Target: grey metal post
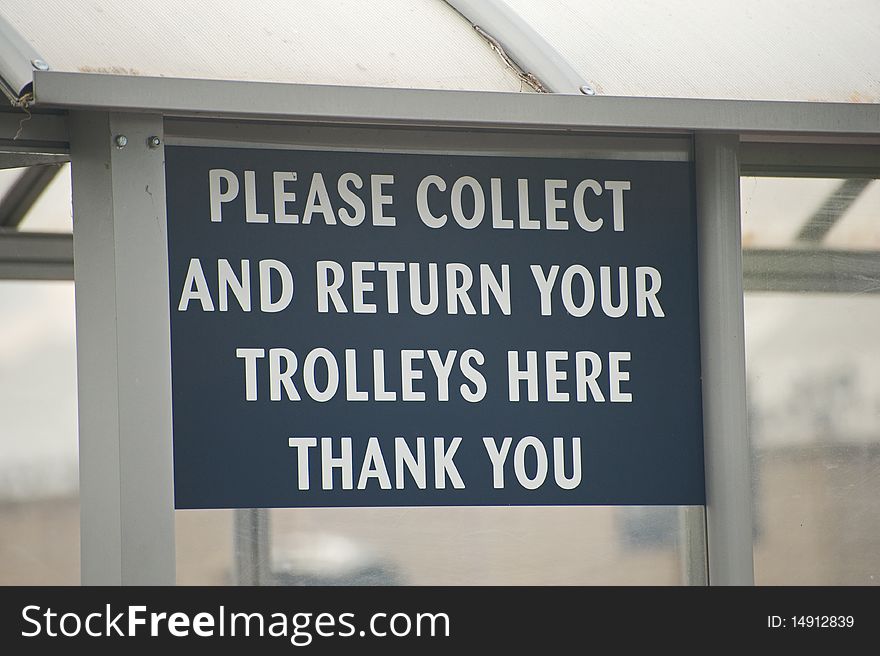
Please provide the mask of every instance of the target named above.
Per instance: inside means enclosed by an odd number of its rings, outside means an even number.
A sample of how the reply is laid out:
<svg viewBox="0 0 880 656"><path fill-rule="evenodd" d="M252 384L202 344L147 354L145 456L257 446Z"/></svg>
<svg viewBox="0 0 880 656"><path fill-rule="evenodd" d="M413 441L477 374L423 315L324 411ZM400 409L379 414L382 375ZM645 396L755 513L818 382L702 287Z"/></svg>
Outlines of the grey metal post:
<svg viewBox="0 0 880 656"><path fill-rule="evenodd" d="M81 576L83 584L175 584L175 564L171 433L170 345L162 116L128 114L72 113L70 125L73 194L80 463L81 536ZM159 137L160 147L148 147L149 136Z"/></svg>
<svg viewBox="0 0 880 656"><path fill-rule="evenodd" d="M678 510L679 560L683 584L689 586L704 586L708 584L705 510L703 506L679 506Z"/></svg>
<svg viewBox="0 0 880 656"><path fill-rule="evenodd" d="M750 585L754 583L750 461L750 450L746 417L743 296L738 153L739 139L737 134L698 134L695 145L700 287L700 316L707 509L707 527L709 583L713 585Z"/></svg>

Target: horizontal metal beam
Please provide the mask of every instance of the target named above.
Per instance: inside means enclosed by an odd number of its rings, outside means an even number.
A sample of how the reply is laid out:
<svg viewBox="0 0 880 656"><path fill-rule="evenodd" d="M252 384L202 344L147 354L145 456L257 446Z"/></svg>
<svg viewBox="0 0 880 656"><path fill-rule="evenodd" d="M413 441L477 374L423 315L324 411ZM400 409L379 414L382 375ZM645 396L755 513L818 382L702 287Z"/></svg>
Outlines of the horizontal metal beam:
<svg viewBox="0 0 880 656"><path fill-rule="evenodd" d="M61 164L48 164L27 167L0 199L0 228L14 228L18 226L27 214L35 202L56 177L61 168Z"/></svg>
<svg viewBox="0 0 880 656"><path fill-rule="evenodd" d="M24 233L11 230L0 230L0 280L73 280L73 245L72 234L33 233Z"/></svg>
<svg viewBox="0 0 880 656"><path fill-rule="evenodd" d="M792 143L748 142L740 144L740 170L742 175L763 176L846 178L867 177L880 177L880 143L867 144L863 143Z"/></svg>
<svg viewBox="0 0 880 656"><path fill-rule="evenodd" d="M146 77L36 71L34 85L38 106L157 113L169 116L209 116L370 125L445 125L463 127L493 127L554 130L691 131L833 135L880 135L880 104L859 104L590 96L570 94L529 94L375 88Z"/></svg>
<svg viewBox="0 0 880 656"><path fill-rule="evenodd" d="M62 164L69 161L69 156L62 154L38 153L10 152L4 152L0 149L0 169L7 169L34 166L45 164Z"/></svg>
<svg viewBox="0 0 880 656"><path fill-rule="evenodd" d="M743 269L744 289L748 292L762 291L769 292L812 292L858 294L880 294L880 253L873 251L839 251L819 249L787 250L765 249L743 250Z"/></svg>
<svg viewBox="0 0 880 656"><path fill-rule="evenodd" d="M201 118L169 118L164 121L166 145L205 145L235 147L262 147L283 148L287 146L314 149L372 150L379 144L383 150L404 152L416 150L420 153L441 155L450 153L501 156L527 153L534 157L592 159L630 159L660 161L690 161L692 157L692 138L686 135L615 134L610 136L591 133L577 134L494 130L488 131L454 131L421 127L415 129L397 126L369 127L348 125L316 128L312 125L261 121L242 122L233 119Z"/></svg>
<svg viewBox="0 0 880 656"><path fill-rule="evenodd" d="M65 154L69 152L69 142L67 117L65 112L56 110L44 111L18 109L10 108L0 108L0 151L6 160L11 160L19 153L25 154L21 162L5 161L4 168L28 165L27 155L40 153L49 154Z"/></svg>
<svg viewBox="0 0 880 656"><path fill-rule="evenodd" d="M748 292L773 292L880 293L880 255L873 251L839 251L812 249L794 250L772 249L748 249L743 251L743 267L744 289ZM71 235L61 234L24 233L0 229L0 279L73 280L73 250Z"/></svg>

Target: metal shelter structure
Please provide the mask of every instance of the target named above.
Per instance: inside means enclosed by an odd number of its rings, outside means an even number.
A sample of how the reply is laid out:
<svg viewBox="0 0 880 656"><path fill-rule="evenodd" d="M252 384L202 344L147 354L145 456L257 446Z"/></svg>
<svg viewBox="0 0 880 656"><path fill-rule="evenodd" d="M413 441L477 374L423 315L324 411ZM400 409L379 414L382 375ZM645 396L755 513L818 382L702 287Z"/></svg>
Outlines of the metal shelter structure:
<svg viewBox="0 0 880 656"><path fill-rule="evenodd" d="M697 584L753 584L752 469L747 415L743 290L869 292L880 290L879 243L826 246L835 225L859 199L877 192L880 150L880 7L868 2L799 4L794 2L656 3L631 7L612 2L489 0L372 3L367 13L358 3L262 3L258 17L247 4L228 3L210 16L195 2L40 3L9 0L0 11L0 81L10 104L0 112L0 166L17 171L0 200L0 279L76 280L82 582L92 584L175 584L170 358L164 147L181 144L344 147L401 152L526 154L577 157L591 154L648 159L682 158L693 162L696 174L707 506L682 509L687 581ZM740 204L740 176L839 178L831 192L782 245L745 244ZM69 160L73 169L73 234L35 234L25 229L28 210ZM238 510L237 575L242 582L267 583L268 527L264 513Z"/></svg>

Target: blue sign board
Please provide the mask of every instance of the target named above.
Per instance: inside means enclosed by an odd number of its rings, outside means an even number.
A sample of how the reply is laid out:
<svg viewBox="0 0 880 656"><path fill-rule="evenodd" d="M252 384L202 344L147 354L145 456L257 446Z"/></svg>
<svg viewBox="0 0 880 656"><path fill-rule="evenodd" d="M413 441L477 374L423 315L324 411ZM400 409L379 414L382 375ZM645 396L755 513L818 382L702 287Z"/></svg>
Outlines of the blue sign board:
<svg viewBox="0 0 880 656"><path fill-rule="evenodd" d="M692 165L684 162L171 146L165 149L171 314L175 500L176 508L500 505L668 505L704 503L696 235Z"/></svg>

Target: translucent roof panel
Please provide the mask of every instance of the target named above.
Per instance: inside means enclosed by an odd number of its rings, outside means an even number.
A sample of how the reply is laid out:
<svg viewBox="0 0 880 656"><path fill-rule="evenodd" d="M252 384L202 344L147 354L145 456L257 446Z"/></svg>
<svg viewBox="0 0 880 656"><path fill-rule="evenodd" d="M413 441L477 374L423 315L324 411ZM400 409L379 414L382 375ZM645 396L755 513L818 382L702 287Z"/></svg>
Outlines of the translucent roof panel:
<svg viewBox="0 0 880 656"><path fill-rule="evenodd" d="M610 0L505 0L571 63L574 68L602 95L631 96L859 102L880 103L880 3L875 0L716 0L652 0L632 3Z"/></svg>
<svg viewBox="0 0 880 656"><path fill-rule="evenodd" d="M265 0L259 3L225 0L206 3L196 0L95 0L71 2L67 0L3 0L0 13L34 48L53 70L138 75L366 86L513 91L530 91L466 20L442 0L383 0L369 3L358 0L309 1L305 0Z"/></svg>

